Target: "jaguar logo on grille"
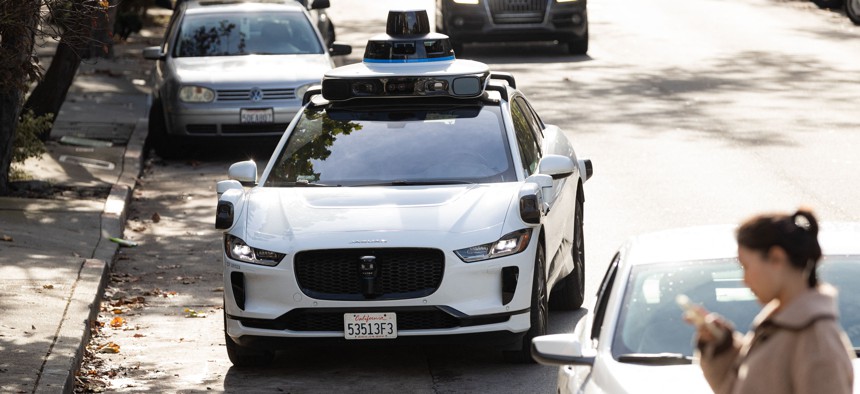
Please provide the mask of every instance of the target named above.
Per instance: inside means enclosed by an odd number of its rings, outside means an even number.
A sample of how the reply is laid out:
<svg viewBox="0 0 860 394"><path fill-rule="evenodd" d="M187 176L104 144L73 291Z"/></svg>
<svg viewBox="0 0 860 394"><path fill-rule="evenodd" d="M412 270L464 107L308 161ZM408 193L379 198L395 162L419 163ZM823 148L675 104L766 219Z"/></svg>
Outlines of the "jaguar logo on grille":
<svg viewBox="0 0 860 394"><path fill-rule="evenodd" d="M253 88L250 90L250 94L249 96L252 102L258 102L262 100L263 98L263 93L261 89L257 88Z"/></svg>

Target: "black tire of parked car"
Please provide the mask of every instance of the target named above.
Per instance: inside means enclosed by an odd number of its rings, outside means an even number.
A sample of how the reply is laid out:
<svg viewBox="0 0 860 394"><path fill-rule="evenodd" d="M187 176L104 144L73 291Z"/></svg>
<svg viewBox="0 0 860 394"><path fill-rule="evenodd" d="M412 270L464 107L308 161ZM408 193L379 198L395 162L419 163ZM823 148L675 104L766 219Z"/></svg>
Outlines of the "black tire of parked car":
<svg viewBox="0 0 860 394"><path fill-rule="evenodd" d="M521 348L518 350L504 351L503 356L507 361L519 363L533 363L535 362L531 356L531 349L532 339L538 336L545 335L547 331L548 321L548 292L546 282L546 264L545 253L542 245L538 247L536 254L530 312L530 328L522 339Z"/></svg>
<svg viewBox="0 0 860 394"><path fill-rule="evenodd" d="M581 192L581 184L580 191L577 195L576 210L574 221L574 232L571 253L574 264L574 270L559 282L553 290L549 303L551 309L570 311L579 309L583 304L585 293L585 263L584 226L583 222L584 212L584 198Z"/></svg>
<svg viewBox="0 0 860 394"><path fill-rule="evenodd" d="M156 154L164 159L176 159L181 153L181 146L168 135L166 121L162 101L159 99L154 99L149 112L148 127L148 145L155 149Z"/></svg>
<svg viewBox="0 0 860 394"><path fill-rule="evenodd" d="M237 344L226 332L226 316L224 317L225 333L225 340L228 357L233 365L238 368L262 366L270 364L275 359L275 352L271 350L251 349Z"/></svg>
<svg viewBox="0 0 860 394"><path fill-rule="evenodd" d="M812 0L818 7L822 8L831 9L835 9L843 6L843 0Z"/></svg>
<svg viewBox="0 0 860 394"><path fill-rule="evenodd" d="M589 42L589 37L588 28L586 27L585 34L581 37L576 37L571 41L567 42L569 53L573 55L584 55L588 52Z"/></svg>
<svg viewBox="0 0 860 394"><path fill-rule="evenodd" d="M846 14L851 21L856 25L860 25L860 0L845 0L844 5Z"/></svg>

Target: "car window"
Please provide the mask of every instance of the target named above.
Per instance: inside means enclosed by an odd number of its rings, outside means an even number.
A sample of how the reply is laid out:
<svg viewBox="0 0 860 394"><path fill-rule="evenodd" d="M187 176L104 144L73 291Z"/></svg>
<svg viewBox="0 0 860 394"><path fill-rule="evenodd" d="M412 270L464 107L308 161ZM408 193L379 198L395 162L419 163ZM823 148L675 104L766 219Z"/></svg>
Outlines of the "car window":
<svg viewBox="0 0 860 394"><path fill-rule="evenodd" d="M541 155L539 146L535 136L534 132L527 116L527 112L522 109L518 103L514 101L511 106L511 113L521 158L521 165L527 177L536 172Z"/></svg>
<svg viewBox="0 0 860 394"><path fill-rule="evenodd" d="M820 280L835 286L838 290L839 321L852 343L854 348L860 348L860 289L857 285L860 280L860 256L841 256L837 257L825 257L817 270Z"/></svg>
<svg viewBox="0 0 860 394"><path fill-rule="evenodd" d="M432 107L424 105L416 108L353 110L309 108L304 111L277 159L263 186L288 186L297 182L316 184L358 186L404 181L413 182L449 181L483 183L516 181L516 174L498 106L476 106Z"/></svg>
<svg viewBox="0 0 860 394"><path fill-rule="evenodd" d="M608 267L603 279L597 292L597 298L594 311L594 316L592 324L591 335L591 339L598 339L605 319L604 320L609 297L612 289L621 255L617 253L612 260Z"/></svg>
<svg viewBox="0 0 860 394"><path fill-rule="evenodd" d="M174 50L175 57L230 56L254 54L267 55L304 54L316 54L323 53L323 49L310 22L303 12L275 12L261 13L213 14L196 14L188 15L183 19L178 33Z"/></svg>
<svg viewBox="0 0 860 394"><path fill-rule="evenodd" d="M720 314L731 320L742 333L748 330L753 319L761 307L752 293L743 283L743 272L736 259L715 260L653 264L634 266L628 280L612 344L613 357L634 353L652 354L657 353L677 353L692 357L694 328L682 320L682 312L676 302L676 296L683 294L709 310Z"/></svg>
<svg viewBox="0 0 860 394"><path fill-rule="evenodd" d="M520 108L534 133L537 140L538 146L542 146L543 134L543 125L530 105L523 97L518 97L514 100Z"/></svg>

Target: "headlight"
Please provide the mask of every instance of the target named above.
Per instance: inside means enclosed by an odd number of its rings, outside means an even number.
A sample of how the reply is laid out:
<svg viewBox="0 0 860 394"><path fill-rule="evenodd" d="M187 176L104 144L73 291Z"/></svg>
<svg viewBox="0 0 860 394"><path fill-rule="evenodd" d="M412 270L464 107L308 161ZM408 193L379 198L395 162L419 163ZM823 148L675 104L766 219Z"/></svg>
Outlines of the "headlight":
<svg viewBox="0 0 860 394"><path fill-rule="evenodd" d="M319 84L319 82L313 82L315 83L311 83L303 85L295 89L295 95L297 99L302 100L304 96L304 95L310 87L316 84Z"/></svg>
<svg viewBox="0 0 860 394"><path fill-rule="evenodd" d="M452 0L456 3L459 4L478 4L479 2L479 0Z"/></svg>
<svg viewBox="0 0 860 394"><path fill-rule="evenodd" d="M231 235L225 235L225 249L229 256L233 259L249 263L270 266L274 266L280 263L286 254L251 247L245 243L242 239Z"/></svg>
<svg viewBox="0 0 860 394"><path fill-rule="evenodd" d="M196 103L205 102L212 102L215 97L214 91L208 88L197 86L183 86L179 91L179 99L184 102L192 102Z"/></svg>
<svg viewBox="0 0 860 394"><path fill-rule="evenodd" d="M497 241L481 245L474 246L467 248L454 251L464 262L473 262L496 258L515 254L521 252L527 248L531 237L532 229L529 228L512 232L502 237Z"/></svg>

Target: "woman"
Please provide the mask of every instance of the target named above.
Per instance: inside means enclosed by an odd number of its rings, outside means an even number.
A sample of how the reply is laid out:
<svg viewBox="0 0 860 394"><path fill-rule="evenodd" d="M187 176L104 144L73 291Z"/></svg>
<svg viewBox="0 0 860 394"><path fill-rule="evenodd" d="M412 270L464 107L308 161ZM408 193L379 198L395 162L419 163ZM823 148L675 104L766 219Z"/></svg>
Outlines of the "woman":
<svg viewBox="0 0 860 394"><path fill-rule="evenodd" d="M737 229L738 257L744 272L744 281L764 307L753 322L751 330L744 336L732 330L731 323L700 308L697 312L706 319L686 319L691 322L697 321L697 351L705 377L715 393L851 393L853 384L852 359L854 355L853 349L839 325L835 288L817 282L816 267L821 257L821 250L817 239L818 223L810 211L800 210L791 215L778 214L756 216L746 221Z"/></svg>

